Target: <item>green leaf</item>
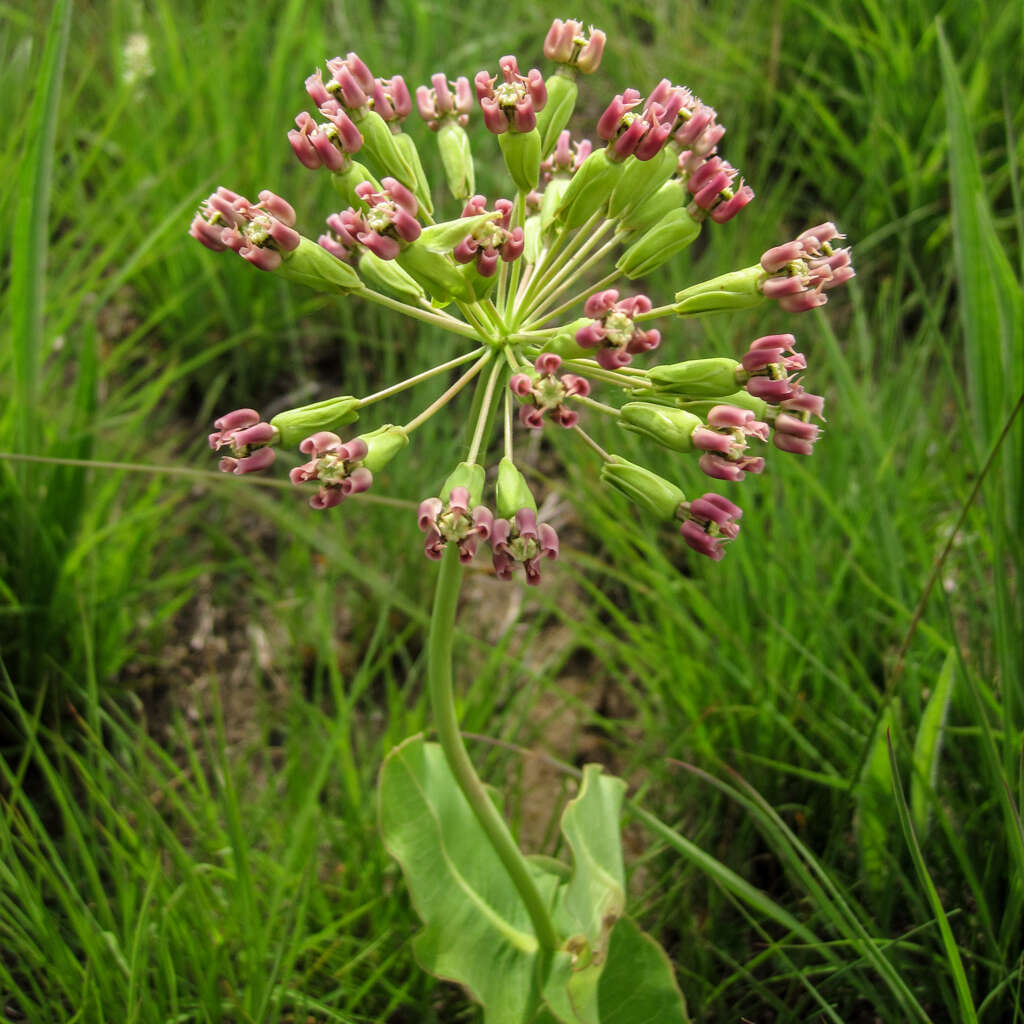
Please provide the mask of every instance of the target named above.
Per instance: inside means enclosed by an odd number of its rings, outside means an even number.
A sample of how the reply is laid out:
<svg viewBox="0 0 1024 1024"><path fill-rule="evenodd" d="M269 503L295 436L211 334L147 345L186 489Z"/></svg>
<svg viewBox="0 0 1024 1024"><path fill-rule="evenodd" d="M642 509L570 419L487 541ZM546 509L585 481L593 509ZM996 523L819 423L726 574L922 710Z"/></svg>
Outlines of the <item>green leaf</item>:
<svg viewBox="0 0 1024 1024"><path fill-rule="evenodd" d="M654 939L645 933L628 917L624 917L616 925L611 934L608 956L598 987L599 1024L687 1024L688 1018L685 1000L678 986L670 963L665 953Z"/></svg>
<svg viewBox="0 0 1024 1024"><path fill-rule="evenodd" d="M951 649L945 659L934 690L922 715L915 742L913 754L914 773L911 782L910 806L913 823L916 830L922 837L926 837L930 824L932 798L947 714L954 686L956 658L955 651Z"/></svg>
<svg viewBox="0 0 1024 1024"><path fill-rule="evenodd" d="M577 924L595 959L602 959L611 928L625 910L625 880L620 837L620 816L626 785L622 780L603 774L600 764L585 765L580 793L566 806L560 826L572 850L575 870L564 894L564 908Z"/></svg>
<svg viewBox="0 0 1024 1024"><path fill-rule="evenodd" d="M441 747L415 736L390 752L382 767L379 791L380 826L385 846L402 867L414 903L424 926L413 941L417 961L430 973L462 983L483 1006L486 1024L519 1024L531 1020L541 1000L535 983L539 948L525 907L452 775ZM553 895L557 878L538 870L538 881Z"/></svg>
<svg viewBox="0 0 1024 1024"><path fill-rule="evenodd" d="M886 739L893 722L893 701L883 710L871 741L870 752L865 760L857 788L857 802L855 831L864 877L873 891L879 893L885 889L890 877L887 867L889 858L888 841L891 828L891 777Z"/></svg>

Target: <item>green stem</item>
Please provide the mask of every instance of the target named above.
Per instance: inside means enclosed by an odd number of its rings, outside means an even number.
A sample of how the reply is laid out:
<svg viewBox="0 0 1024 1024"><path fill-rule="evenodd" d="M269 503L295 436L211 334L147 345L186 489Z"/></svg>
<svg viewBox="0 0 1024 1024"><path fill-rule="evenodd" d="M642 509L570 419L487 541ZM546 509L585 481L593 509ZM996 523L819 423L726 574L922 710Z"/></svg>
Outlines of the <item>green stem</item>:
<svg viewBox="0 0 1024 1024"><path fill-rule="evenodd" d="M403 428L406 434L411 433L434 415L457 395L483 368L493 356L493 350L488 350L477 362L438 398L412 420L407 423Z"/></svg>
<svg viewBox="0 0 1024 1024"><path fill-rule="evenodd" d="M583 291L571 298L555 309L534 320L529 320L521 326L525 329L534 330L545 323L577 305L591 295L613 283L621 276L621 271L615 270L599 281L589 286Z"/></svg>
<svg viewBox="0 0 1024 1024"><path fill-rule="evenodd" d="M549 276L535 296L525 315L527 321L548 305L559 294L577 280L591 266L602 258L614 245L618 244L618 234L610 240L596 253L590 256L591 251L601 240L611 225L606 221L595 230L572 255L570 259L555 273Z"/></svg>
<svg viewBox="0 0 1024 1024"><path fill-rule="evenodd" d="M362 290L358 294L362 297L385 307L464 336L479 340L478 332L472 326L457 319L447 314L433 312L418 308L367 288Z"/></svg>
<svg viewBox="0 0 1024 1024"><path fill-rule="evenodd" d="M468 353L453 359L368 396L360 399L358 408L362 409L373 403L392 396L446 371L457 367L482 354L486 349L479 348Z"/></svg>
<svg viewBox="0 0 1024 1024"><path fill-rule="evenodd" d="M449 543L441 560L429 633L428 656L428 684L437 733L449 766L464 796L520 895L531 920L541 951L549 957L559 944L548 910L531 876L528 864L473 766L460 733L455 706L451 671L453 640L458 597L463 574L456 545Z"/></svg>
<svg viewBox="0 0 1024 1024"><path fill-rule="evenodd" d="M497 379L502 365L500 360L496 360L491 373L487 381L469 453L465 461L471 465L475 463L479 455L484 436L491 419L491 403Z"/></svg>

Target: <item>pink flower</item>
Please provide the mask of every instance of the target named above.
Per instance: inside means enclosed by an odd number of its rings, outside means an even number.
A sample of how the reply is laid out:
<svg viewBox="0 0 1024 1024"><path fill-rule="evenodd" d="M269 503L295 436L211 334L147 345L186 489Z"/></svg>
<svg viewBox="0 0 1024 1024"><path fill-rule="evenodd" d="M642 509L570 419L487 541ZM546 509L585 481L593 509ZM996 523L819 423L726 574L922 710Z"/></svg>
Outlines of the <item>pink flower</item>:
<svg viewBox="0 0 1024 1024"><path fill-rule="evenodd" d="M540 562L542 558L557 559L559 547L557 533L549 524L537 524L536 512L529 508L522 508L515 513L514 520L498 519L494 521L491 536L494 569L501 580L512 579L516 564L522 564L527 584L536 585L540 582Z"/></svg>
<svg viewBox="0 0 1024 1024"><path fill-rule="evenodd" d="M499 66L505 81L495 87L497 79L483 70L477 73L474 82L486 126L492 133L499 135L507 131L522 133L532 131L536 125L536 114L546 106L547 92L543 77L537 69L531 69L526 76L520 74L516 57L509 55L499 59Z"/></svg>
<svg viewBox="0 0 1024 1024"><path fill-rule="evenodd" d="M596 133L609 144L608 156L618 162L633 154L640 160L648 160L654 157L664 146L671 134L671 128L683 100L681 96L670 97L671 106L667 107L657 102L650 103L640 114L635 110L641 104L641 95L636 89L627 89L624 93L615 96L598 121Z"/></svg>
<svg viewBox="0 0 1024 1024"><path fill-rule="evenodd" d="M819 427L802 418L790 414L786 412L779 412L774 421L774 434L772 440L775 447L782 451L798 454L807 455L812 454L814 444L818 439L821 432Z"/></svg>
<svg viewBox="0 0 1024 1024"><path fill-rule="evenodd" d="M267 190L259 192L259 203L255 204L228 189L221 187L204 201L192 222L189 233L206 247L216 251L230 248L258 268L269 271L276 269L282 262L282 254L291 252L299 246L301 237L293 228L296 218L294 209L282 198Z"/></svg>
<svg viewBox="0 0 1024 1024"><path fill-rule="evenodd" d="M522 227L510 228L513 203L506 199L498 199L493 206L500 217L479 226L453 249L453 256L458 263L467 264L475 260L478 272L484 277L492 277L497 268L499 258L506 262L512 262L522 254L524 247L524 232ZM486 197L475 194L466 204L461 217L476 217L486 212Z"/></svg>
<svg viewBox="0 0 1024 1024"><path fill-rule="evenodd" d="M219 469L223 472L239 475L268 468L275 460L275 452L271 446L278 440L278 431L268 423L261 420L257 410L244 408L235 410L217 419L214 424L215 432L209 435L209 446L214 452L228 446L233 454L220 458Z"/></svg>
<svg viewBox="0 0 1024 1024"><path fill-rule="evenodd" d="M319 125L308 112L302 112L294 119L298 128L288 132L288 141L297 157L306 168L315 169L325 165L331 171L342 171L350 166L352 155L359 151L363 143L363 136L348 116L340 108L330 113L324 108L329 123Z"/></svg>
<svg viewBox="0 0 1024 1024"><path fill-rule="evenodd" d="M365 64L355 53L350 52L344 59L339 57L326 61L326 66L333 76L324 88L328 95L343 107L357 113L357 118L362 116L368 107L375 88L374 77ZM311 89L311 81L307 79L307 90L322 109L326 106L321 100L319 92L314 96L315 83ZM320 77L318 72L316 78Z"/></svg>
<svg viewBox="0 0 1024 1024"><path fill-rule="evenodd" d="M572 374L557 375L557 371L561 364L561 358L553 353L542 353L536 360L534 366L538 376L534 378L524 373L514 374L509 382L510 389L523 403L519 411L521 423L531 429L541 429L545 415L562 427L570 428L576 425L580 415L566 405L566 400L577 395L586 397L590 391L589 383L582 377Z"/></svg>
<svg viewBox="0 0 1024 1024"><path fill-rule="evenodd" d="M412 100L407 86L401 75L395 75L391 79L375 78L372 92L373 108L385 121L395 124L400 124L412 111Z"/></svg>
<svg viewBox="0 0 1024 1024"><path fill-rule="evenodd" d="M420 529L427 534L425 541L425 553L431 560L439 560L448 543L455 543L458 548L460 561L465 564L472 561L480 542L489 540L494 522L493 514L484 506L478 505L470 513L469 504L469 490L464 487L453 487L447 504L435 497L426 499L420 503L418 511L418 524Z"/></svg>
<svg viewBox="0 0 1024 1024"><path fill-rule="evenodd" d="M700 498L683 506L684 519L680 531L687 545L699 553L718 561L725 555L724 542L735 539L740 529L738 521L742 516L742 510L720 495L708 493Z"/></svg>
<svg viewBox="0 0 1024 1024"><path fill-rule="evenodd" d="M708 412L706 427L697 427L692 434L692 441L695 448L704 452L699 461L700 469L713 478L734 481L741 481L747 472L760 473L764 466L764 458L746 456L747 443L745 437L752 436L766 442L769 437L769 425L756 420L753 412L729 405L717 405Z"/></svg>
<svg viewBox="0 0 1024 1024"><path fill-rule="evenodd" d="M343 444L337 434L327 431L320 431L303 440L300 445L300 452L313 457L306 464L292 469L289 474L292 483L298 485L315 480L321 484L320 489L310 500L310 505L315 509L325 509L337 506L348 496L366 491L371 486L373 479L372 472L360 464L369 452L366 443L358 438Z"/></svg>
<svg viewBox="0 0 1024 1024"><path fill-rule="evenodd" d="M449 83L445 75L439 73L431 76L432 87L419 86L416 91L416 101L418 112L431 130L437 131L446 117L454 120L462 127L466 127L473 105L472 93L468 78L460 77L453 83Z"/></svg>
<svg viewBox="0 0 1024 1024"><path fill-rule="evenodd" d="M596 71L600 63L606 40L604 31L591 28L589 37L584 33L582 23L572 20L555 19L550 28L544 42L544 52L547 59L586 74Z"/></svg>
<svg viewBox="0 0 1024 1024"><path fill-rule="evenodd" d="M571 135L567 129L560 133L554 150L541 164L541 169L544 174L545 181L549 181L557 175L570 176L578 169L591 153L593 149L592 143L587 138L570 146Z"/></svg>
<svg viewBox="0 0 1024 1024"><path fill-rule="evenodd" d="M575 336L578 344L585 348L597 348L596 359L601 366L613 370L629 364L633 354L651 350L659 345L661 336L658 330L642 330L634 322L634 316L651 311L652 303L645 295L637 295L620 301L618 290L609 289L590 296L585 303L584 314L594 322L579 329Z"/></svg>
<svg viewBox="0 0 1024 1024"><path fill-rule="evenodd" d="M848 248L832 248L831 241L844 237L830 221L803 232L796 240L769 249L761 257L761 266L768 276L760 283L760 289L766 297L778 300L781 307L788 312L804 311L824 305L827 300L825 292L846 282L855 276Z"/></svg>
<svg viewBox="0 0 1024 1024"><path fill-rule="evenodd" d="M743 373L747 376L744 387L752 395L772 404L794 398L804 393L803 388L795 376L796 372L806 369L806 358L794 349L795 340L792 334L764 336L753 341L741 361Z"/></svg>
<svg viewBox="0 0 1024 1024"><path fill-rule="evenodd" d="M418 203L412 192L394 178L387 177L382 180L383 192L375 192L370 182L363 182L356 186L355 192L369 207L368 212L363 213L350 209L339 214L338 224L343 225L346 232L382 259L389 260L396 257L405 244L414 242L423 230L416 218Z"/></svg>

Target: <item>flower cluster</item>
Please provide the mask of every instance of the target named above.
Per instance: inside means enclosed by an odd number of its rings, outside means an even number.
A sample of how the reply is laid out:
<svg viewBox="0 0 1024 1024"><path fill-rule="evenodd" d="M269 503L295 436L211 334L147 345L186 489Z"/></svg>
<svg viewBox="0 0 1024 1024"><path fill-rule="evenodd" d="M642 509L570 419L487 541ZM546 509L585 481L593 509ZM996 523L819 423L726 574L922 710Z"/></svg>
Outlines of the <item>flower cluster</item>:
<svg viewBox="0 0 1024 1024"><path fill-rule="evenodd" d="M225 472L240 474L270 468L278 451L298 451L289 474L294 485L313 490L309 505L323 511L372 488L422 425L469 391L474 394L469 450L435 494L418 502L418 519L428 558L439 559L450 545L467 564L488 547L495 576L539 582L542 562L559 556L558 536L551 524L539 521L536 500L520 468L515 421L533 432L555 423L599 465L602 483L660 520L676 523L686 546L716 561L739 533L740 507L718 493L689 498L678 484L598 444L580 415L599 417L637 442L665 447L708 477L734 484L766 467L758 446L809 456L821 434L824 400L803 387L807 361L789 332L757 337L740 353L634 367L633 358L672 348L671 322L774 303L785 314L823 306L830 291L854 277L850 255L835 224L824 222L765 252L754 265L688 286L660 305L648 296L659 268L679 252L746 209L755 193L718 151L726 131L716 112L686 88L662 78L647 94L630 87L606 102L589 139L573 139L568 126L577 102L580 77L597 71L605 46L604 32L556 18L544 41L544 56L556 65L546 79L538 68L522 72L514 54L500 57L497 76L484 69L471 78L438 72L411 90L402 75L376 76L355 52L334 58L304 81L315 111L300 111L286 139L302 166L327 172L340 200L316 241L298 233L293 206L268 189L254 203L223 187L202 203L189 232L211 251L232 249L254 266L328 293L357 295L465 339L464 353L365 397L339 396L285 411L266 423L253 408L240 408L218 419L208 440ZM510 194L490 200L476 192L476 157L466 128L475 111L494 136L511 181ZM347 436L345 430L378 402L432 382L443 386L411 420ZM429 182L416 141L402 128L415 107L439 150L445 180ZM433 211L446 191L456 204L447 220Z"/></svg>

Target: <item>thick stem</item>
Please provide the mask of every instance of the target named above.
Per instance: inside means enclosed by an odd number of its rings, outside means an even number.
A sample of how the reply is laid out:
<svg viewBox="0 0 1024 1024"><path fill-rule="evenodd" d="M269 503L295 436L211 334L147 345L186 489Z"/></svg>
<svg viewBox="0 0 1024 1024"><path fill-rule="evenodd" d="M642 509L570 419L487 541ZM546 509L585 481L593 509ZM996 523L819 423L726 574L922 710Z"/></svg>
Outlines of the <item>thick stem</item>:
<svg viewBox="0 0 1024 1024"><path fill-rule="evenodd" d="M428 653L428 686L438 737L453 775L524 903L542 951L549 956L559 945L548 910L533 880L526 860L472 765L459 730L455 706L451 670L454 627L462 573L457 547L449 543L441 560L430 627Z"/></svg>

